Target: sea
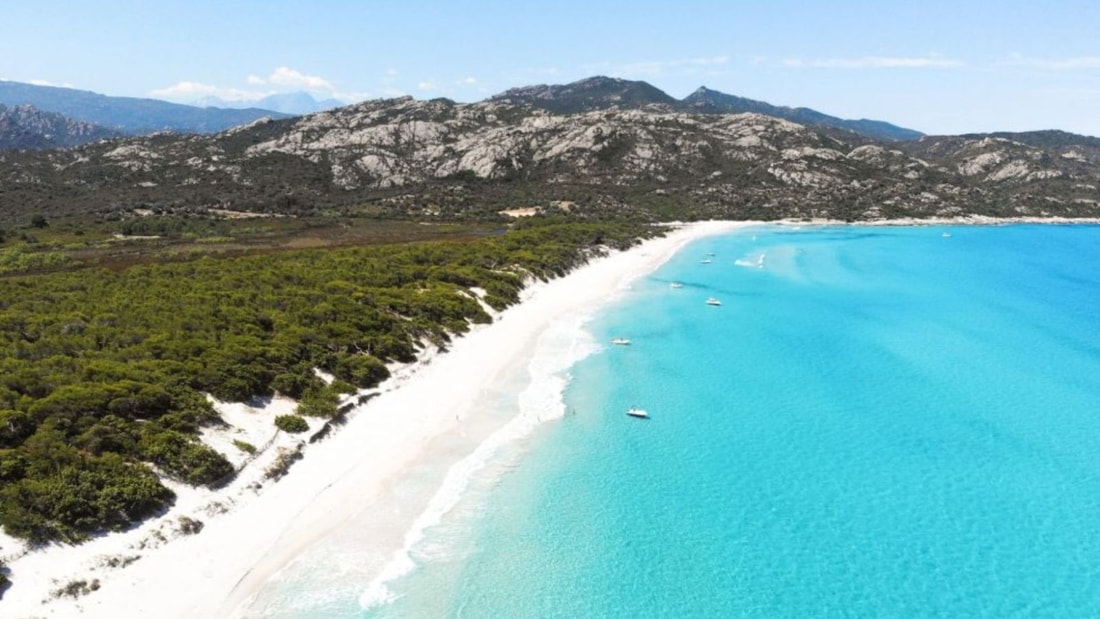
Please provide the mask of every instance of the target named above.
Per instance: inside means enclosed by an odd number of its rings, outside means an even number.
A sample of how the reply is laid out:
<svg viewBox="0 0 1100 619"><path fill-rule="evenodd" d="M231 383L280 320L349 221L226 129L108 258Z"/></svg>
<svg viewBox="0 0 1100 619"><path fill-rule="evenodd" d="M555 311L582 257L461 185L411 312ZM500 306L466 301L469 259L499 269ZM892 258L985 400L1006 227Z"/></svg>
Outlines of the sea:
<svg viewBox="0 0 1100 619"><path fill-rule="evenodd" d="M455 465L380 577L341 576L338 564L355 561L354 534L342 542L338 560L310 566L311 578L286 574L264 616L386 618L793 617L1100 617L1100 227L1085 225L878 227L761 226L696 241L596 312L561 319L544 333L527 364L487 393L480 406L512 419ZM647 420L626 415L631 406L648 411ZM329 587L317 570L337 573Z"/></svg>

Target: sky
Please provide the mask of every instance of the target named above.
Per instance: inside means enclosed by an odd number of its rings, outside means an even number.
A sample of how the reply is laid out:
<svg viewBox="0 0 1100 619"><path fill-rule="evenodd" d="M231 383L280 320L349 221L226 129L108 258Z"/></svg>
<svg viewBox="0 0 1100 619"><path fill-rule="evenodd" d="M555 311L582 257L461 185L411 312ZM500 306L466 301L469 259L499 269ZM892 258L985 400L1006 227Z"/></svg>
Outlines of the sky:
<svg viewBox="0 0 1100 619"><path fill-rule="evenodd" d="M7 3L0 12L0 79L72 87L111 95L149 97L188 103L209 96L248 101L277 92L307 91L319 98L335 97L346 102L405 95L475 101L518 85L566 83L594 75L644 80L680 99L701 86L778 105L809 107L835 116L883 120L931 134L1059 129L1100 137L1100 0L818 1L681 0L677 2L569 0L551 2L476 0L425 1L343 0L39 0Z"/></svg>

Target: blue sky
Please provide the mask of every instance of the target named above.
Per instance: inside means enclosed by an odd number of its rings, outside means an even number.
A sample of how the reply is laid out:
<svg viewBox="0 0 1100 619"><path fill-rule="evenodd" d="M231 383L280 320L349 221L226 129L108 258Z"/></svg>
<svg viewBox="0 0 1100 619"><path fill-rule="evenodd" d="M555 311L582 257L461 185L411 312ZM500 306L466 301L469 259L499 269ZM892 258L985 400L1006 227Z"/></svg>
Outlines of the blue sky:
<svg viewBox="0 0 1100 619"><path fill-rule="evenodd" d="M555 2L452 1L130 0L66 1L7 2L0 14L0 79L70 86L113 95L148 96L186 102L210 95L239 100L300 89L349 101L405 94L473 101L518 85L567 82L597 74L647 81L679 98L701 86L782 105L805 106L842 117L881 119L930 133L1056 128L1100 136L1100 3L1095 0L908 2L841 0L827 2L757 1L606 2L567 0Z"/></svg>

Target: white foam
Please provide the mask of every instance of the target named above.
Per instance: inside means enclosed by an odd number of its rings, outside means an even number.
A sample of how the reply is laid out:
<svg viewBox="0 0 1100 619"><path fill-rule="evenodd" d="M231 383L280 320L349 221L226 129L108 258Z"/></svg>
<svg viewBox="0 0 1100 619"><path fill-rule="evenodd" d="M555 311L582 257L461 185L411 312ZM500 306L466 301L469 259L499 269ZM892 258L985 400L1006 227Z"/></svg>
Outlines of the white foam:
<svg viewBox="0 0 1100 619"><path fill-rule="evenodd" d="M767 256L765 252L761 252L735 260L735 265L748 268L754 268L763 269L765 266L765 261Z"/></svg>
<svg viewBox="0 0 1100 619"><path fill-rule="evenodd" d="M578 362L599 349L593 337L582 328L590 317L580 315L555 320L540 337L528 366L529 383L517 396L518 414L484 441L470 454L449 469L440 488L432 498L427 508L415 520L406 534L403 545L360 595L360 607L365 610L392 603L400 597L389 587L390 583L412 572L417 566L412 554L425 540L426 531L441 524L464 496L474 476L497 458L503 447L527 437L541 424L564 417L565 412L564 391L570 379L567 371Z"/></svg>

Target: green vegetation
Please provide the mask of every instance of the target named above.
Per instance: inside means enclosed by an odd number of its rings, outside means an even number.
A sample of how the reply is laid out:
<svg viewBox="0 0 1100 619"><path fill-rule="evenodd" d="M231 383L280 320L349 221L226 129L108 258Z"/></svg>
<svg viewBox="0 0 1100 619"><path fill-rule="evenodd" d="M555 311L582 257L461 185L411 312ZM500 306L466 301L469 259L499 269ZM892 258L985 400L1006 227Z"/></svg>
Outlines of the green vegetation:
<svg viewBox="0 0 1100 619"><path fill-rule="evenodd" d="M66 597L77 598L96 591L100 588L100 582L97 578L89 581L81 580L72 580L64 586L53 591L52 594L55 598Z"/></svg>
<svg viewBox="0 0 1100 619"><path fill-rule="evenodd" d="M592 246L625 247L650 231L644 225L621 223L565 223L547 220L525 222L507 233L477 240L294 251L143 264L114 270L98 267L0 278L0 524L10 533L39 543L51 540L79 541L98 531L123 529L167 507L174 497L151 469L185 483L218 486L235 473L227 459L197 440L199 428L221 422L204 394L233 402L278 392L300 399L299 415L334 417L338 394L376 385L388 376L386 362L413 360L424 341L443 347L452 337L490 319L469 289L485 289L484 302L498 310L516 302L526 277L545 279L563 274L586 260ZM338 379L326 386L314 373L318 367ZM277 478L294 460L289 454L272 473Z"/></svg>
<svg viewBox="0 0 1100 619"><path fill-rule="evenodd" d="M276 481L286 475L292 465L303 457L301 453L301 446L294 449L280 448L276 459L273 463L265 472L266 478Z"/></svg>
<svg viewBox="0 0 1100 619"><path fill-rule="evenodd" d="M249 442L237 439L233 439L232 443L235 447L241 451L250 455L253 455L257 453L257 448Z"/></svg>
<svg viewBox="0 0 1100 619"><path fill-rule="evenodd" d="M302 417L298 415L280 415L275 417L274 424L278 429L288 433L299 433L307 431L309 428L308 422Z"/></svg>

